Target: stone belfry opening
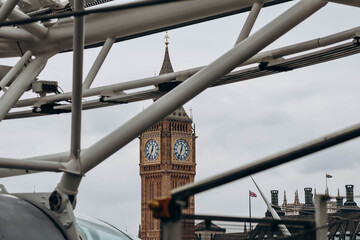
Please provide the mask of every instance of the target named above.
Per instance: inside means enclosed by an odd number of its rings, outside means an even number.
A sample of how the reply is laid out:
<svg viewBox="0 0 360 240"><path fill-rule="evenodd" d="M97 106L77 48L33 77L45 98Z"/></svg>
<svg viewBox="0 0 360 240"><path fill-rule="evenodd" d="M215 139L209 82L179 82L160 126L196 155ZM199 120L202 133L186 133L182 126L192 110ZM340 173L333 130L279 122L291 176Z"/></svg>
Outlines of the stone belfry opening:
<svg viewBox="0 0 360 240"><path fill-rule="evenodd" d="M160 240L160 220L153 218L151 210L148 207L149 202L156 198L163 198L169 196L171 190L186 184L193 182L196 173L195 144L196 137L192 119L181 106L162 120L148 129L139 137L140 141L140 158L141 194L141 226L139 230L139 237L143 240ZM162 66L159 75L174 72L170 61L168 36L166 32L165 40L165 53ZM194 239L194 222L186 223L186 227L183 231L183 239ZM193 196L189 200L189 207L184 209L184 213L193 214L195 206ZM167 91L176 86L163 84L158 86L161 90L163 89Z"/></svg>

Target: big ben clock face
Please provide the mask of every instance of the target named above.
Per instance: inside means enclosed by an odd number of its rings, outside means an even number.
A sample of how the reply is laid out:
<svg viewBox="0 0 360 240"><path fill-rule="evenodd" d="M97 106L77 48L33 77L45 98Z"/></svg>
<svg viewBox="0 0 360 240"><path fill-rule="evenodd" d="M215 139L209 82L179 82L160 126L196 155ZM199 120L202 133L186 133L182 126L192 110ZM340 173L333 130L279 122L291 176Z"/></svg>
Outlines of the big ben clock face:
<svg viewBox="0 0 360 240"><path fill-rule="evenodd" d="M145 155L148 160L152 161L156 159L159 153L159 145L157 141L153 139L151 139L147 141L145 145Z"/></svg>
<svg viewBox="0 0 360 240"><path fill-rule="evenodd" d="M174 144L174 148L173 149L175 157L179 160L185 160L189 157L190 151L189 145L186 140L182 139L177 139Z"/></svg>

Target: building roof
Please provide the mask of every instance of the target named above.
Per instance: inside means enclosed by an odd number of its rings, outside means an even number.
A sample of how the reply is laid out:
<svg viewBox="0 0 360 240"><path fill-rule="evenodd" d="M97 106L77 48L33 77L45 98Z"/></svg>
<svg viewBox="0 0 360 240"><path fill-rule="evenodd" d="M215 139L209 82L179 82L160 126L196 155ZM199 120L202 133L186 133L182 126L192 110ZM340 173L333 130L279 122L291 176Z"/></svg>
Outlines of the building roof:
<svg viewBox="0 0 360 240"><path fill-rule="evenodd" d="M165 49L165 53L162 66L159 75L170 73L174 72L171 62L169 54L168 46L169 44L168 40L169 38L166 32L165 40L166 38L165 45L166 45ZM184 109L183 106L181 106L172 113L168 115L165 119L173 120L178 121L182 121L191 123L193 121L192 120L188 115ZM163 86L158 86L161 87L165 87Z"/></svg>
<svg viewBox="0 0 360 240"><path fill-rule="evenodd" d="M160 75L168 73L170 73L174 72L172 66L170 59L168 47L169 42L166 39L165 46L166 44L165 53L162 66L159 74ZM165 38L169 38L167 36L167 34Z"/></svg>
<svg viewBox="0 0 360 240"><path fill-rule="evenodd" d="M204 220L195 226L195 230L196 232L205 231L220 232L224 232L227 230L224 228L222 228L213 223L209 220Z"/></svg>

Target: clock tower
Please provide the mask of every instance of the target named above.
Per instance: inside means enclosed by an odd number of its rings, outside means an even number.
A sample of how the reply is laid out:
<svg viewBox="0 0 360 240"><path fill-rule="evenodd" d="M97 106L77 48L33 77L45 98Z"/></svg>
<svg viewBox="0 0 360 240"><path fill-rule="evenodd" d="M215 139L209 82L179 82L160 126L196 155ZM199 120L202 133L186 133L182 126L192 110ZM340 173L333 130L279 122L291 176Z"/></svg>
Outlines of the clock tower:
<svg viewBox="0 0 360 240"><path fill-rule="evenodd" d="M196 138L192 120L182 106L161 121L157 123L140 135L140 161L141 191L141 221L140 238L143 240L160 240L160 220L153 218L152 212L148 207L148 203L155 198L161 198L169 196L171 190L194 181L196 171L195 150L195 140ZM174 72L170 60L168 46L168 37L166 33L165 54L160 74L164 74ZM183 239L194 239L194 222L192 221L183 231ZM184 209L184 213L190 214L194 214L194 197L189 198L189 207Z"/></svg>

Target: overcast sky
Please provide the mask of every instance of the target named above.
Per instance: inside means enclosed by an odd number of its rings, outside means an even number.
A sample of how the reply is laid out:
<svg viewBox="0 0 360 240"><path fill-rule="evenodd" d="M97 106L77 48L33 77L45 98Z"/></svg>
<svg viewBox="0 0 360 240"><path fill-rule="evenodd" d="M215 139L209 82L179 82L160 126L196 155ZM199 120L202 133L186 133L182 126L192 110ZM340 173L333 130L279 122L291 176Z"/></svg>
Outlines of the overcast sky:
<svg viewBox="0 0 360 240"><path fill-rule="evenodd" d="M359 66L360 56L356 55L331 62L293 71L206 90L185 105L187 112L192 107L197 137L197 170L196 181L224 172L359 122L360 116L359 108L360 98ZM139 140L136 139L87 174L80 186L76 211L111 222L116 226L136 234L140 220ZM304 202L303 187L313 187L319 194L325 190L325 172L334 176L328 182L331 195L335 195L339 187L341 195L345 195L345 184L355 184L355 195L360 195L360 183L358 179L360 150L358 139L279 167L254 175L256 181L270 200L270 190L278 189L280 193L279 203L283 202L283 191L287 192L288 202L293 202L295 190L299 189L300 201ZM209 64L232 47L247 15L243 14L170 31L169 50L174 72ZM70 114L37 118L3 121L0 125L0 157L29 157L70 150ZM115 44L92 86L100 86L148 77L159 73L164 55L164 32ZM266 49L271 49L319 37L358 26L359 9L331 3ZM238 216L248 216L248 190L258 193L250 179L246 178L216 189L196 195L196 213ZM82 135L82 147L86 148L150 105L151 100L83 112ZM62 175L44 173L29 176L5 178L0 181L12 192L53 191ZM40 79L57 81L64 91L71 91L72 53L64 53L53 57L40 75ZM255 27L255 31L296 2L263 10ZM260 197L252 200L252 216L262 217L267 208ZM85 74L90 67L100 49L92 49L85 52ZM4 59L0 64L9 64L17 59Z"/></svg>

